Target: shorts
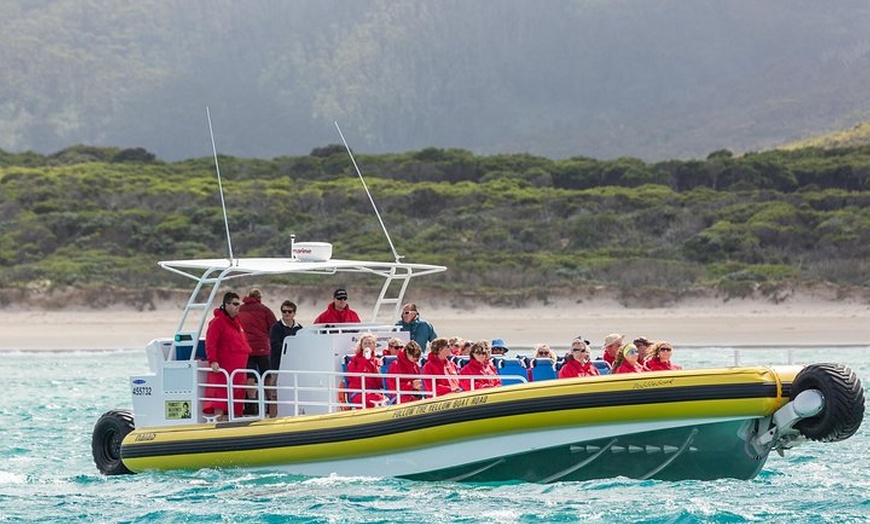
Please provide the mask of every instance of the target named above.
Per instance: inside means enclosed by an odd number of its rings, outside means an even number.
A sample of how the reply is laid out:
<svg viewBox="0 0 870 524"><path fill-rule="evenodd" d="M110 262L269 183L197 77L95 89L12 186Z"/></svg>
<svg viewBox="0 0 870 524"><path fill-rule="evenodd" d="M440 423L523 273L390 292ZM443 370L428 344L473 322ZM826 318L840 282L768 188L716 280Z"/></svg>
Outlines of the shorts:
<svg viewBox="0 0 870 524"><path fill-rule="evenodd" d="M260 375L262 377L264 373L272 369L271 366L271 360L269 355L260 355L256 356L249 356L247 364L247 369L257 371ZM256 378L253 374L249 374L249 378Z"/></svg>

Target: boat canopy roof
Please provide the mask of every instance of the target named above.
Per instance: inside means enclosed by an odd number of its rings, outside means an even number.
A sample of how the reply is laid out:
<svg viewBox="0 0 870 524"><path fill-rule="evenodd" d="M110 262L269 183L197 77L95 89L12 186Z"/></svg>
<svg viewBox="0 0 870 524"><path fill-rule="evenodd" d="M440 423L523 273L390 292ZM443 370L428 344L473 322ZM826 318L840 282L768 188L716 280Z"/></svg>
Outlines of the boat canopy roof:
<svg viewBox="0 0 870 524"><path fill-rule="evenodd" d="M324 261L301 261L295 258L270 258L198 259L164 261L158 262L161 267L170 271L195 280L211 277L216 277L225 280L249 276L291 274L322 274L327 275L344 272L373 274L385 278L398 275L413 277L426 275L446 271L446 266L412 263L367 261L332 259Z"/></svg>
<svg viewBox="0 0 870 524"><path fill-rule="evenodd" d="M411 278L446 271L446 266L408 263L332 259L308 261L293 257L265 257L267 258L199 259L164 261L158 263L162 268L197 282L184 308L175 336L176 341L198 340L208 317L211 306L222 283L239 278L291 274L328 276L340 273L352 273L373 275L382 278L384 282L374 304L371 321L376 322L385 306L391 309L391 319L398 316L406 289ZM188 326L188 319L191 314L198 320L192 328Z"/></svg>

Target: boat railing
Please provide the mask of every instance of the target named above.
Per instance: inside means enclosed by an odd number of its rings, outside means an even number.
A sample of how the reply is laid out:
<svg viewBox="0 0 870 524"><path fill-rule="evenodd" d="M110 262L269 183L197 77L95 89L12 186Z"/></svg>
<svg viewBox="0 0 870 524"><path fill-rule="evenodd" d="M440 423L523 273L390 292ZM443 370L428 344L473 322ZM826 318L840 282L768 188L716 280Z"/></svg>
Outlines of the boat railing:
<svg viewBox="0 0 870 524"><path fill-rule="evenodd" d="M257 404L256 414L237 416L234 409L227 409L227 420L232 421L265 419L271 405L289 408L290 416L306 415L310 412L331 412L364 409L370 394L384 399L373 403L376 407L413 402L405 397L429 398L435 396L436 385L439 381L452 380L471 384L471 389L476 389L477 382L503 378L497 375L457 375L399 374L281 370L269 370L261 376L256 370L238 369L229 374L222 368L217 371L225 376L226 385L198 382L198 386L206 392L198 399L201 406L208 402L227 402L228 406ZM401 390L399 383L404 380L421 380L422 390ZM232 383L238 374L255 376L255 385ZM379 379L384 385L380 388L366 388L366 379ZM359 388L350 388L345 380L349 377L361 378ZM211 388L224 388L224 396L210 396ZM202 377L213 372L210 367L199 367ZM510 376L512 382L528 382L524 377ZM256 390L256 398L247 398L247 394L251 389ZM206 422L215 422L218 418L206 415ZM306 393L314 393L313 398L303 398ZM317 379L317 385L309 385L312 379ZM241 392L241 398L235 398L234 393ZM358 401L349 400L358 393Z"/></svg>
<svg viewBox="0 0 870 524"><path fill-rule="evenodd" d="M734 366L739 367L744 365L743 357L744 355L744 350L740 348L733 348L733 354ZM795 355L795 348L786 348L786 364L791 365L795 364L796 360Z"/></svg>

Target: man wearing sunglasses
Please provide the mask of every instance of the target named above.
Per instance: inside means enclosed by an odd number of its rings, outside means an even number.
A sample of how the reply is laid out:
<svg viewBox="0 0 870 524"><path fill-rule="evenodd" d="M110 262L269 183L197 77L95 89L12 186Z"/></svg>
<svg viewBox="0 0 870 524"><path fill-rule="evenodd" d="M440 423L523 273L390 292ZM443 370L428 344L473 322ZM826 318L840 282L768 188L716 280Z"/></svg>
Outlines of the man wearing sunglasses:
<svg viewBox="0 0 870 524"><path fill-rule="evenodd" d="M207 330L205 342L207 358L212 371L208 376L207 381L212 387L207 388L207 397L227 399L227 377L239 369L246 369L251 349L238 315L242 303L238 294L234 292L226 292L220 307L214 310L214 317L210 322ZM228 408L226 400L205 401L203 412L208 415L216 415L219 420L224 418ZM242 416L245 387L233 388L233 407L235 416ZM247 377L246 373L236 373L232 383L237 386L245 386ZM219 370L225 370L226 375Z"/></svg>
<svg viewBox="0 0 870 524"><path fill-rule="evenodd" d="M271 328L269 333L270 343L270 359L271 369L276 370L280 370L284 339L288 336L295 336L298 331L303 327L295 318L297 307L295 303L289 300L285 300L280 306L281 317ZM268 407L269 416L274 418L277 414L277 404L270 404ZM268 400L277 400L277 391L271 388L267 393ZM277 381L277 375L271 375L269 385L275 385Z"/></svg>
<svg viewBox="0 0 870 524"><path fill-rule="evenodd" d="M328 305L327 309L318 316L313 323L317 324L361 323L360 318L358 314L349 307L348 300L348 293L344 288L335 289L333 301Z"/></svg>
<svg viewBox="0 0 870 524"><path fill-rule="evenodd" d="M423 320L419 317L419 312L415 303L408 303L403 306L402 317L395 325L401 326L401 330L409 332L411 340L415 341L420 345L421 349L425 349L429 342L438 337L431 323Z"/></svg>
<svg viewBox="0 0 870 524"><path fill-rule="evenodd" d="M272 327L270 331L270 360L272 369L277 370L281 368L281 359L284 339L288 336L294 336L303 326L296 319L297 307L295 303L289 300L285 300L281 305L281 317Z"/></svg>

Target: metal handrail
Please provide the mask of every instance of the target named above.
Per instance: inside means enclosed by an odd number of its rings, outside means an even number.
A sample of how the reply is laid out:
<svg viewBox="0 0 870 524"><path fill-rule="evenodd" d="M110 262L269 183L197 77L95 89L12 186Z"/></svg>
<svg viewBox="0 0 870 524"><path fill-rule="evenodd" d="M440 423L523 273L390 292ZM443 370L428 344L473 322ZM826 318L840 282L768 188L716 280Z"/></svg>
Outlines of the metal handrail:
<svg viewBox="0 0 870 524"><path fill-rule="evenodd" d="M451 378L465 381L470 380L473 387L476 381L508 378L513 381L527 382L527 378L516 375L454 375L432 374L397 374L278 370L269 370L261 376L257 371L242 368L229 373L224 368L219 368L218 372L223 374L226 380L225 391L227 397L213 397L205 395L198 398L200 403L209 401L226 402L230 408L235 403L249 404L256 403L258 407L258 415L236 416L233 409L227 409L227 420L264 420L267 407L271 405L292 405L294 416L303 415L305 407L326 407L329 412L352 409L364 409L366 396L370 392L389 396L395 400L389 404L402 404L402 396L419 394L421 398L430 398L435 396L434 392L436 381ZM405 379L419 379L430 384L430 390L423 389L417 393L398 389L398 381ZM311 376L333 378L326 381L327 386L299 386L299 376ZM365 378L390 379L386 382L396 381L396 388L366 388ZM306 391L327 393L328 401L301 401L298 393ZM256 385L234 385L233 380L238 374L255 375ZM234 399L233 391L257 389L257 399ZM361 393L362 403L353 403L339 400L339 392L347 394ZM290 392L290 398L282 400L268 400L265 394L270 391ZM361 377L361 388L350 388L344 385L346 377ZM291 376L293 384L280 386L276 384L278 375ZM198 381L196 385L200 388L219 388L223 386ZM199 367L197 371L209 373L215 372L209 367ZM275 383L266 384L266 379L271 376L276 376Z"/></svg>

